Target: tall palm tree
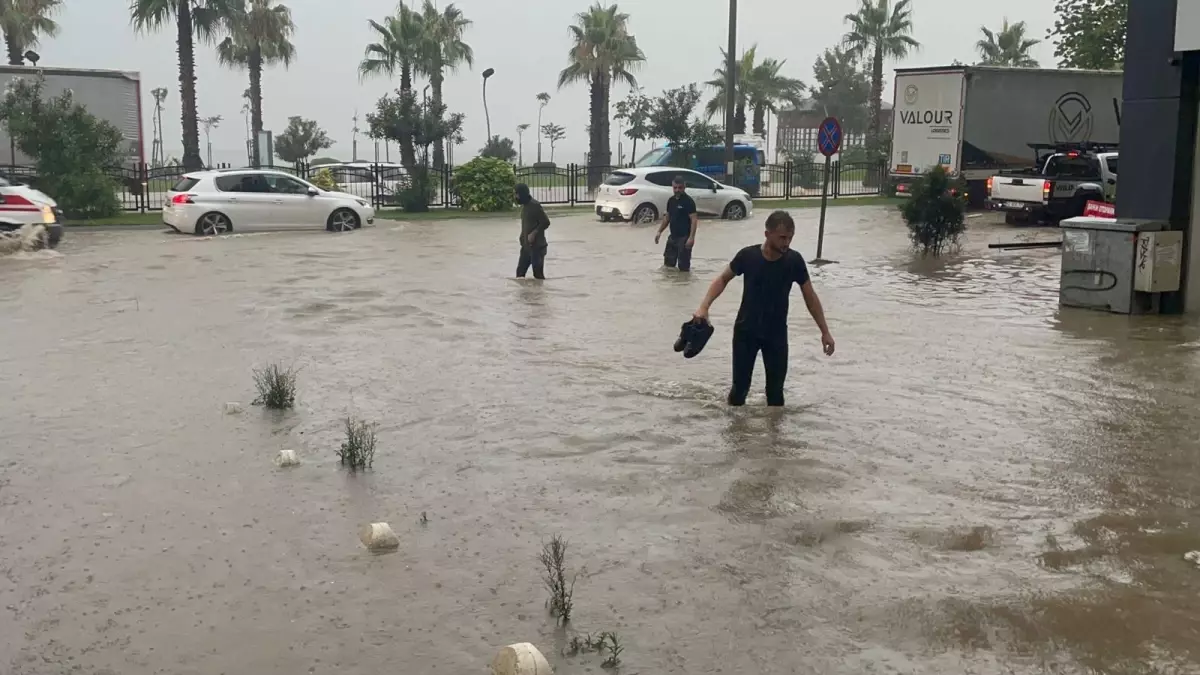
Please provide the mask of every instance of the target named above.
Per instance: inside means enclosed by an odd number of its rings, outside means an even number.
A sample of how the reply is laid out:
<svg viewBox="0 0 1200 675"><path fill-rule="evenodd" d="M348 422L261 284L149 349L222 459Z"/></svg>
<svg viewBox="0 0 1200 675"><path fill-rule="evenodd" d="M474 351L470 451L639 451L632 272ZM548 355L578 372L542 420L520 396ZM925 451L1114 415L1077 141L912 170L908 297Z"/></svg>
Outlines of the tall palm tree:
<svg viewBox="0 0 1200 675"><path fill-rule="evenodd" d="M517 128L519 142L518 155L518 166L523 166L523 133L530 128L531 124L528 123L518 124Z"/></svg>
<svg viewBox="0 0 1200 675"><path fill-rule="evenodd" d="M262 71L267 66L281 64L286 68L295 56L295 48L290 39L296 29L290 10L286 5L276 4L274 0L247 0L247 4L225 18L228 35L218 46L218 60L224 65L249 71L252 152L255 164L260 158L260 133L263 127L262 98Z"/></svg>
<svg viewBox="0 0 1200 675"><path fill-rule="evenodd" d="M472 22L464 17L463 12L452 3L439 10L432 0L425 0L422 15L426 38L425 42L426 52L422 69L429 76L433 100L436 107L443 103L443 85L446 72L454 72L460 64L464 64L469 68L473 66L473 50L462 38ZM433 163L435 167L441 167L444 163L444 144L438 143L434 148Z"/></svg>
<svg viewBox="0 0 1200 675"><path fill-rule="evenodd" d="M232 14L243 5L243 0L130 0L131 19L135 28L140 31L158 30L170 23L175 26L179 66L183 154L182 165L186 170L202 169L204 163L199 150L199 124L196 99L196 83L194 53L194 38L209 42L215 41L224 27L223 19Z"/></svg>
<svg viewBox="0 0 1200 675"><path fill-rule="evenodd" d="M747 84L748 103L753 113L753 134L763 137L766 132L765 117L767 112L778 113L778 104L783 103L795 106L800 103L806 86L802 81L782 75L780 72L787 61L768 58L748 72L746 76Z"/></svg>
<svg viewBox="0 0 1200 675"><path fill-rule="evenodd" d="M542 112L551 100L550 94L546 92L537 93L536 99L539 103L537 128L535 129L539 130L538 136L537 155L537 163L542 163L542 135L540 131L542 128Z"/></svg>
<svg viewBox="0 0 1200 675"><path fill-rule="evenodd" d="M733 118L733 131L736 135L745 133L748 96L747 82L745 74L754 71L757 55L757 45L753 45L743 53L742 57L734 63L735 98L735 108ZM721 65L713 73L714 77L704 84L714 89L714 94L705 107L705 112L708 117L719 115L724 119L727 99L727 74L728 54L722 47L721 52L722 56Z"/></svg>
<svg viewBox="0 0 1200 675"><path fill-rule="evenodd" d="M1042 40L1026 38L1026 23L1022 21L1010 25L1006 17L999 32L994 32L985 27L979 28L985 37L977 42L976 47L982 58L980 64L1028 68L1035 68L1039 66L1038 61L1029 55L1029 50Z"/></svg>
<svg viewBox="0 0 1200 675"><path fill-rule="evenodd" d="M854 57L868 59L871 66L871 86L868 135L878 141L880 129L880 114L882 105L883 71L884 61L888 59L902 59L921 45L911 36L912 28L910 0L868 0L861 0L857 13L845 15L845 20L852 26L843 40L848 54Z"/></svg>
<svg viewBox="0 0 1200 675"><path fill-rule="evenodd" d="M51 17L61 8L62 0L0 0L0 24L6 44L9 65L19 66L24 64L24 55L27 50L38 45L41 36L55 37L58 33L59 26Z"/></svg>
<svg viewBox="0 0 1200 675"><path fill-rule="evenodd" d="M588 185L591 189L600 183L605 167L611 162L609 103L612 81L625 81L632 89L637 87L636 79L630 71L645 61L645 57L634 36L628 32L629 15L619 11L617 4L605 8L597 2L586 11L577 15L575 25L570 26L573 44L568 54L568 66L560 72L558 83L559 89L574 82L589 82L590 89L589 169Z"/></svg>
<svg viewBox="0 0 1200 675"><path fill-rule="evenodd" d="M401 2L395 15L388 17L381 22L369 20L369 25L376 34L378 41L367 45L359 69L360 78L383 75L389 78L399 74L401 94L412 94L414 74L424 72L430 52L429 38L422 16ZM416 166L416 156L410 132L406 132L406 138L397 139L400 147L402 164L409 170Z"/></svg>

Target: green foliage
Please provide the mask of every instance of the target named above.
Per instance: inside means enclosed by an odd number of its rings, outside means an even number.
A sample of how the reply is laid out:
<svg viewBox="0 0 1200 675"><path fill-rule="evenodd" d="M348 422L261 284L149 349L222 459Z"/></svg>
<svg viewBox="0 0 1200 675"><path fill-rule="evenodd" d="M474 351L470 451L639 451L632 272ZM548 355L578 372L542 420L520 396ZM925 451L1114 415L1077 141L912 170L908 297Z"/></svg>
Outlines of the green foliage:
<svg viewBox="0 0 1200 675"><path fill-rule="evenodd" d="M938 166L927 172L914 183L911 196L900 208L902 216L908 226L912 245L924 255L938 256L948 248L957 244L959 237L966 231L965 218L967 196L965 184L950 178L944 167Z"/></svg>
<svg viewBox="0 0 1200 675"><path fill-rule="evenodd" d="M1056 0L1055 6L1056 20L1053 28L1048 31L1048 37L1056 41L1055 55L1059 60L1059 67L1107 70L1123 67L1129 0Z"/></svg>
<svg viewBox="0 0 1200 675"><path fill-rule="evenodd" d="M376 425L368 422L347 416L344 420L345 440L337 451L340 463L355 472L361 469L368 469L372 467L377 443Z"/></svg>
<svg viewBox="0 0 1200 675"><path fill-rule="evenodd" d="M497 135L492 137L480 151L479 156L499 159L511 163L517 158L517 151L513 144L512 140L506 137L501 137Z"/></svg>
<svg viewBox="0 0 1200 675"><path fill-rule="evenodd" d="M398 203L405 212L425 212L429 210L429 205L434 195L433 182L431 174L427 167L422 165L413 168L409 174L407 183L398 189L396 194Z"/></svg>
<svg viewBox="0 0 1200 675"><path fill-rule="evenodd" d="M823 162L818 162L811 151L800 150L789 154L792 165L793 182L805 189L817 189L822 186L824 169Z"/></svg>
<svg viewBox="0 0 1200 675"><path fill-rule="evenodd" d="M552 123L542 124L541 131L542 135L546 138L549 143L551 151L550 162L553 163L554 152L557 142L565 138L566 134L565 128L559 125Z"/></svg>
<svg viewBox="0 0 1200 675"><path fill-rule="evenodd" d="M462 126L466 116L460 113L447 114L447 106L432 99L419 100L413 91L400 89L394 96L385 95L377 102L376 111L366 116L372 138L387 139L400 145L402 160L411 174L419 165L428 167L429 151L432 146L441 144L448 140L458 143L462 142ZM405 143L411 151L405 150Z"/></svg>
<svg viewBox="0 0 1200 675"><path fill-rule="evenodd" d="M295 402L297 387L297 370L276 363L261 369L254 369L252 372L258 396L253 402L254 405L262 405L270 409L280 410L292 408Z"/></svg>
<svg viewBox="0 0 1200 675"><path fill-rule="evenodd" d="M723 140L721 133L716 127L699 118L695 113L702 95L696 84L692 83L686 86L664 91L662 95L654 100L649 123L650 137L665 139L672 148L672 161L678 166L691 167L696 150L721 144Z"/></svg>
<svg viewBox="0 0 1200 675"><path fill-rule="evenodd" d="M1039 66L1038 61L1029 55L1029 50L1041 42L1040 40L1026 38L1026 23L1022 21L1012 24L1005 17L1001 30L995 32L983 26L980 30L985 37L975 44L981 58L980 64L988 65L1035 68Z"/></svg>
<svg viewBox="0 0 1200 675"><path fill-rule="evenodd" d="M287 162L296 163L314 155L321 150L329 148L335 143L327 135L326 131L320 128L316 120L307 120L297 116L291 116L285 130L275 137L274 142L275 153L281 159Z"/></svg>
<svg viewBox="0 0 1200 675"><path fill-rule="evenodd" d="M121 164L123 147L126 143L119 130L111 124L92 115L67 92L53 98L43 98L45 79L39 76L35 79L18 78L11 82L0 105L0 121L5 124L20 150L34 159L39 177L39 187L55 199L68 216L80 218L100 218L115 215L120 207L116 194L117 184L105 176L104 169Z"/></svg>
<svg viewBox="0 0 1200 675"><path fill-rule="evenodd" d="M512 166L504 160L487 157L478 157L455 169L454 178L455 188L464 208L473 211L495 212L509 210L512 206L514 189L516 181Z"/></svg>
<svg viewBox="0 0 1200 675"><path fill-rule="evenodd" d="M824 114L837 117L841 123L845 133L863 133L867 128L871 86L868 73L862 68L857 58L840 48L828 49L814 64L813 73L818 86L812 90L812 97L817 109Z"/></svg>
<svg viewBox="0 0 1200 675"><path fill-rule="evenodd" d="M326 191L340 191L341 188L336 181L330 168L322 168L312 177L311 182L319 188Z"/></svg>
<svg viewBox="0 0 1200 675"><path fill-rule="evenodd" d="M645 95L639 90L634 90L627 95L626 99L616 103L615 107L616 113L614 117L625 122L624 136L634 141L647 141L650 137L650 117L654 107L653 99Z"/></svg>

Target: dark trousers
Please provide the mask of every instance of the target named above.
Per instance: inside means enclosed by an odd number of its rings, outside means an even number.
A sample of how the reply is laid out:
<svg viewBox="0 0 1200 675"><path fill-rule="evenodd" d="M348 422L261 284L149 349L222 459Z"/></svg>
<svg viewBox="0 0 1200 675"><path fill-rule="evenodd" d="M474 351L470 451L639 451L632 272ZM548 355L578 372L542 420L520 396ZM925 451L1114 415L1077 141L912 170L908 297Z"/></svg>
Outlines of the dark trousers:
<svg viewBox="0 0 1200 675"><path fill-rule="evenodd" d="M783 389L788 367L788 347L786 335L763 337L752 332L735 328L733 338L732 361L732 386L728 396L728 404L739 407L744 404L751 385L753 371L758 354L761 350L765 371L767 405L772 406L784 406Z"/></svg>
<svg viewBox="0 0 1200 675"><path fill-rule="evenodd" d="M532 264L534 278L539 279L544 279L544 263L547 250L547 247L533 248L522 245L518 262L516 276L524 278Z"/></svg>
<svg viewBox="0 0 1200 675"><path fill-rule="evenodd" d="M681 271L689 271L691 264L692 249L686 246L688 235L680 237L668 236L664 250L664 265L667 267L676 267Z"/></svg>

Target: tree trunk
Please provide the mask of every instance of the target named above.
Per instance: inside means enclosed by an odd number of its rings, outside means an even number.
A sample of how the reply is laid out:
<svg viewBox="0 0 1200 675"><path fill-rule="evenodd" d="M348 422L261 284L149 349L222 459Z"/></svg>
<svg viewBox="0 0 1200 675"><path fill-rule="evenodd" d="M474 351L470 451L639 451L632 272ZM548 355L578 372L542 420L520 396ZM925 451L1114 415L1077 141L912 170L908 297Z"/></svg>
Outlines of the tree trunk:
<svg viewBox="0 0 1200 675"><path fill-rule="evenodd" d="M539 103L539 108L537 126L535 130L535 134L537 138L537 156L536 163L542 163L542 111L544 110L544 106Z"/></svg>
<svg viewBox="0 0 1200 675"><path fill-rule="evenodd" d="M177 11L177 49L179 61L179 72L183 153L182 164L186 170L197 170L203 168L203 162L199 149L199 127L196 97L196 84L193 36L194 32L190 0L179 0Z"/></svg>
<svg viewBox="0 0 1200 675"><path fill-rule="evenodd" d="M444 78L440 66L431 78L432 100L436 109L441 110ZM438 169L443 168L445 161L445 138L435 144L433 152L433 166Z"/></svg>
<svg viewBox="0 0 1200 675"><path fill-rule="evenodd" d="M637 138L633 138L632 143L631 160L630 165L637 161L636 149L637 145Z"/></svg>
<svg viewBox="0 0 1200 675"><path fill-rule="evenodd" d="M255 45L250 52L248 65L250 82L251 102L252 151L254 158L254 166L259 166L261 162L260 134L263 127L262 100L262 71L263 65L261 47Z"/></svg>
<svg viewBox="0 0 1200 675"><path fill-rule="evenodd" d="M407 173L411 176L416 166L416 155L411 132L402 130L400 138L395 139L400 148L401 162ZM412 92L413 69L411 64L403 63L401 67L401 92L408 93Z"/></svg>
<svg viewBox="0 0 1200 675"><path fill-rule="evenodd" d="M605 137L605 132L607 128L607 88L606 73L596 71L592 73L590 85L590 116L589 139L588 172L587 184L589 189L594 189L602 181L599 175L602 171L601 167L608 162L608 144Z"/></svg>
<svg viewBox="0 0 1200 675"><path fill-rule="evenodd" d="M17 38L8 30L4 30L4 40L5 38L8 57L8 64L12 66L24 66L23 46Z"/></svg>
<svg viewBox="0 0 1200 675"><path fill-rule="evenodd" d="M744 134L746 127L746 106L745 102L738 102L735 109L734 122L734 134Z"/></svg>
<svg viewBox="0 0 1200 675"><path fill-rule="evenodd" d="M868 129L868 137L877 142L880 135L880 122L883 80L883 57L881 45L876 45L875 52L873 57Z"/></svg>
<svg viewBox="0 0 1200 675"><path fill-rule="evenodd" d="M753 134L760 136L765 136L766 132L765 118L766 116L766 107L762 104L753 106Z"/></svg>

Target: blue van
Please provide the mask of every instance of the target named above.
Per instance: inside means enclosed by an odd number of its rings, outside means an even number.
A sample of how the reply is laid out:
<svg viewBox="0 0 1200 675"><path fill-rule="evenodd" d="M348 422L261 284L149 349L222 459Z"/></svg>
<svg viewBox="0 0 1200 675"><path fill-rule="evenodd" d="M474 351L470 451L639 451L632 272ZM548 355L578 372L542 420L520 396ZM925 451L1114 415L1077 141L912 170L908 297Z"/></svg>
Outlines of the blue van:
<svg viewBox="0 0 1200 675"><path fill-rule="evenodd" d="M765 156L762 150L750 145L738 144L734 146L735 162L746 160L750 163L745 165L744 174L735 176L735 186L744 189L753 197L758 196L760 185L760 171L765 162ZM718 181L723 181L725 177L725 146L712 146L698 150L690 168L706 175ZM672 159L672 148L668 145L649 152L635 163L635 167L678 166Z"/></svg>

